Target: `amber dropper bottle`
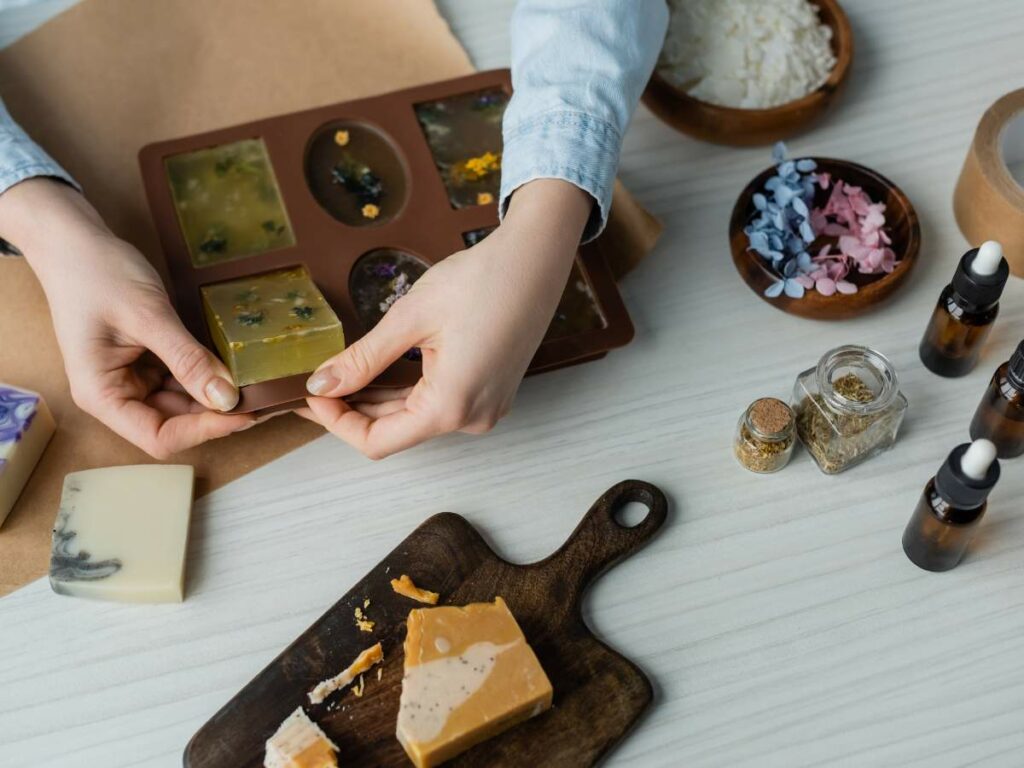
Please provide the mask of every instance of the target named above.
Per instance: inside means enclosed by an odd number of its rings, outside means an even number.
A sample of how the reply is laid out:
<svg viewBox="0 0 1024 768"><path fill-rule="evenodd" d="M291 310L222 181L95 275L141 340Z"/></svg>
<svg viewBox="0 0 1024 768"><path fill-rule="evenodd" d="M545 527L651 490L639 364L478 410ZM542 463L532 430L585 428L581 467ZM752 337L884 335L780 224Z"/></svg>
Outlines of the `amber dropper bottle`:
<svg viewBox="0 0 1024 768"><path fill-rule="evenodd" d="M986 438L995 444L998 457L1002 459L1017 457L1024 453L1024 341L1021 341L1009 360L997 368L976 411L970 427L971 439Z"/></svg>
<svg viewBox="0 0 1024 768"><path fill-rule="evenodd" d="M936 475L928 482L903 535L903 549L910 560L923 569L931 571L947 571L958 565L966 550L986 509L987 496L998 480L1000 471L995 447L990 441L982 439L960 445L953 450Z"/></svg>
<svg viewBox="0 0 1024 768"><path fill-rule="evenodd" d="M980 248L970 250L962 257L951 282L943 289L919 347L920 359L933 373L948 377L963 376L971 371L976 364L983 344L998 313L998 302L1009 275L1008 265L1002 254L1002 247L997 241L986 241Z"/></svg>

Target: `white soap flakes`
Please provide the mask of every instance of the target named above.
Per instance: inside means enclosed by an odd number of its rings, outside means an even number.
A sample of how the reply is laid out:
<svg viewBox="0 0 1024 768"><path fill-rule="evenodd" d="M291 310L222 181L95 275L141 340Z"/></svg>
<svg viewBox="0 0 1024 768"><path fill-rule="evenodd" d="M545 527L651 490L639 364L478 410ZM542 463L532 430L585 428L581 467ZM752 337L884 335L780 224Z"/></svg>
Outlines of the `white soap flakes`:
<svg viewBox="0 0 1024 768"><path fill-rule="evenodd" d="M820 21L817 7L807 0L669 0L671 17L668 34L658 64L659 73L670 82L701 101L724 106L748 109L771 108L799 99L817 89L826 81L836 62L831 46L832 30Z"/></svg>

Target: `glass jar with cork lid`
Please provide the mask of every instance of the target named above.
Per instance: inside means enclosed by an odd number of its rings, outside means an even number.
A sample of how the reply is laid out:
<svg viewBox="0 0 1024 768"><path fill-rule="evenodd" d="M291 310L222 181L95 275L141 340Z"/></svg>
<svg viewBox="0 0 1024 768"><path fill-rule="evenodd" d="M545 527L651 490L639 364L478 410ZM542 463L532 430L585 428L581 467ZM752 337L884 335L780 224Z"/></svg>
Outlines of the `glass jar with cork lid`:
<svg viewBox="0 0 1024 768"><path fill-rule="evenodd" d="M801 373L796 380L793 395L793 408L797 415L797 434L822 471L827 474L839 473L890 448L894 443L907 407L907 401L900 390L895 369L885 356L870 348L847 344L827 352L815 367Z"/></svg>
<svg viewBox="0 0 1024 768"><path fill-rule="evenodd" d="M781 469L789 462L795 443L795 418L793 412L786 403L776 398L766 397L754 401L744 412L738 423L734 441L734 452L738 460L746 469L759 473L771 473Z"/></svg>

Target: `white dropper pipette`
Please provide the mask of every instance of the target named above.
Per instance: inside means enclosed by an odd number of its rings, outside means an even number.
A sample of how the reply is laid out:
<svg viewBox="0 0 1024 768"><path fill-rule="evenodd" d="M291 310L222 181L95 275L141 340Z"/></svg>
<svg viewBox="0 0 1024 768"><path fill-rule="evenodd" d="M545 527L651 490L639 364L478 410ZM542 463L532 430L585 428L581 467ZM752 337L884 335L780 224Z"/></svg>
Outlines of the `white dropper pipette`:
<svg viewBox="0 0 1024 768"><path fill-rule="evenodd" d="M989 468L997 455L997 449L992 441L985 439L977 439L972 442L962 457L960 464L962 472L972 479L980 481L986 478Z"/></svg>
<svg viewBox="0 0 1024 768"><path fill-rule="evenodd" d="M1001 244L996 241L986 241L979 248L970 268L972 273L979 276L989 276L995 274L1001 264L1003 257L1003 250Z"/></svg>

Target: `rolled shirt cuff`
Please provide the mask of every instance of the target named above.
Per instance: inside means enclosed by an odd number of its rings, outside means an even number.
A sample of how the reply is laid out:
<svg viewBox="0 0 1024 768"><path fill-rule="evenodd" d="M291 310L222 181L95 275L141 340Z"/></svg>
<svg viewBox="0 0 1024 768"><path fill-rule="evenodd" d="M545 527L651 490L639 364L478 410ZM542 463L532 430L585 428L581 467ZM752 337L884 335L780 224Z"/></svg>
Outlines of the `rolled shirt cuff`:
<svg viewBox="0 0 1024 768"><path fill-rule="evenodd" d="M586 242L598 236L607 222L621 146L621 137L614 125L588 114L570 111L557 111L543 114L504 129L499 216L504 217L512 194L521 186L535 179L546 178L562 179L579 187L594 199L595 205L583 233L582 242Z"/></svg>
<svg viewBox="0 0 1024 768"><path fill-rule="evenodd" d="M62 180L81 192L81 188L72 176L35 143L11 117L2 103L0 103L0 194L22 181L36 177L50 177Z"/></svg>

